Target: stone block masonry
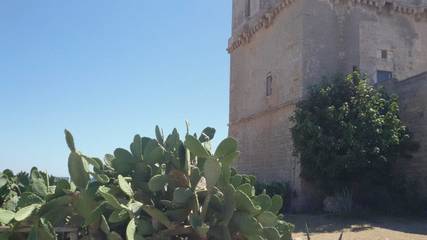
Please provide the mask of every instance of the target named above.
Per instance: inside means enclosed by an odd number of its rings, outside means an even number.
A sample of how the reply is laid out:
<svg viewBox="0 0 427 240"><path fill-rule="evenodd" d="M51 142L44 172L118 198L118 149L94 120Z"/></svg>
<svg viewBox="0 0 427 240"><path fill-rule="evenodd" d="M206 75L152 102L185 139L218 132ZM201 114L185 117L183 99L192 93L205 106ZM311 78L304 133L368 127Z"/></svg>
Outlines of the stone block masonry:
<svg viewBox="0 0 427 240"><path fill-rule="evenodd" d="M421 121L413 121L414 117L424 116L426 92L422 93L424 82L419 76L411 78L427 70L427 0L233 0L233 9L232 32L227 49L230 54L230 97L229 134L240 141L241 156L236 165L239 170L253 174L263 181L282 181L290 183L295 193L292 197L292 209L297 210L307 209L314 204L310 197L311 189L300 177L300 162L293 154L293 145L290 130L292 126L289 118L293 113L296 103L305 96L307 89L314 84L319 83L323 77L330 77L338 73L349 73L356 67L368 74L374 83L390 77L401 81L402 117L413 130L417 138L424 142L426 136L425 127ZM421 151L406 169L408 174L419 179L427 175L425 152ZM423 189L427 194L427 187Z"/></svg>

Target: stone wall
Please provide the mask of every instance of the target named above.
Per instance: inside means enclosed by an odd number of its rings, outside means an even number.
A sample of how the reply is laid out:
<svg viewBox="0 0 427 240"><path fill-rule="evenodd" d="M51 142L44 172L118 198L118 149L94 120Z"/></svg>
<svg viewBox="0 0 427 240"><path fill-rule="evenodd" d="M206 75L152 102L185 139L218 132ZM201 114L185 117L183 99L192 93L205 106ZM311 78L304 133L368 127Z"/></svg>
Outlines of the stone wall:
<svg viewBox="0 0 427 240"><path fill-rule="evenodd" d="M400 168L409 179L418 182L420 185L418 189L423 195L427 196L427 72L401 81L392 80L381 83L390 93L398 95L400 104L400 114L403 121L408 127L414 137L414 140L420 144L420 149L414 154L412 159L408 160L402 160Z"/></svg>
<svg viewBox="0 0 427 240"><path fill-rule="evenodd" d="M239 140L241 155L235 166L242 172L256 175L262 181L276 181L289 182L296 191L300 191L299 174L296 159L292 154L292 141L289 129L291 125L289 118L294 110L295 104L302 95L302 17L301 13L302 2L297 2L284 10L283 14L277 17L275 23L255 36L250 43L241 48L236 49L231 55L230 104L230 113L229 134ZM266 81L269 75L272 79L272 96L266 96Z"/></svg>

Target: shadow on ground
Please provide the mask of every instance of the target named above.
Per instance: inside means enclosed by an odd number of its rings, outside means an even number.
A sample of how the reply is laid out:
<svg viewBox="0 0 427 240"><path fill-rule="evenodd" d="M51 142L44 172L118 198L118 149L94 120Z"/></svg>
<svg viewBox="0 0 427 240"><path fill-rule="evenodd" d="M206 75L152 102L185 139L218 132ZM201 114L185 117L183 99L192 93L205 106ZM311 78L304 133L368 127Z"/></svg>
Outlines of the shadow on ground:
<svg viewBox="0 0 427 240"><path fill-rule="evenodd" d="M311 233L329 233L346 231L347 232L361 232L376 228L386 229L399 232L406 233L423 235L427 235L427 219L400 218L386 217L375 217L357 218L339 217L327 215L287 215L286 220L294 224L296 233L306 233L306 223Z"/></svg>

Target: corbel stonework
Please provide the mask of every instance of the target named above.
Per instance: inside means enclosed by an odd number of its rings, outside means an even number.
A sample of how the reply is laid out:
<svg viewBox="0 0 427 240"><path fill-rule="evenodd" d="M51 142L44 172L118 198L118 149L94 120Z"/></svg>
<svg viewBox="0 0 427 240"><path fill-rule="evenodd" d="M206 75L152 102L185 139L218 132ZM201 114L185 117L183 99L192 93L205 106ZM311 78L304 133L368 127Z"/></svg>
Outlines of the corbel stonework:
<svg viewBox="0 0 427 240"><path fill-rule="evenodd" d="M256 20L249 24L249 23L238 33L233 35L229 42L227 50L230 54L231 53L242 45L249 43L256 34L262 29L270 27L276 18L285 8L289 6L297 0L280 0L280 2L275 6L270 9L263 14L259 16ZM427 3L419 5L415 4L405 3L404 0L329 0L333 3L336 4L344 2L348 2L354 5L357 5L376 8L380 12L387 8L392 11L401 14L414 16L417 21L424 19L427 19Z"/></svg>
<svg viewBox="0 0 427 240"><path fill-rule="evenodd" d="M227 49L228 52L230 53L241 46L246 44L250 42L252 38L256 33L264 28L269 28L277 16L287 7L293 3L298 0L281 0L278 4L270 9L255 20L254 23L250 24L252 26L246 26L244 30L232 37L232 38Z"/></svg>

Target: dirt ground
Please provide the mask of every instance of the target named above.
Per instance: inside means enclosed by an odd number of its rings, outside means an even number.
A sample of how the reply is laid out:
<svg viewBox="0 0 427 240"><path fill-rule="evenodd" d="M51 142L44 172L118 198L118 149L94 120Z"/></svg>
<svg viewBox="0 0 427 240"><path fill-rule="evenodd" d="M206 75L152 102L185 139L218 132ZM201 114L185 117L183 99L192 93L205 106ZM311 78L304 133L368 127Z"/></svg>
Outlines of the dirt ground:
<svg viewBox="0 0 427 240"><path fill-rule="evenodd" d="M305 235L306 223L310 231L311 240L338 240L343 231L343 236L342 240L427 240L427 219L396 218L386 217L347 218L336 217L324 215L288 215L286 220L296 225L295 226L295 232L293 235L294 240L307 240L306 233Z"/></svg>

